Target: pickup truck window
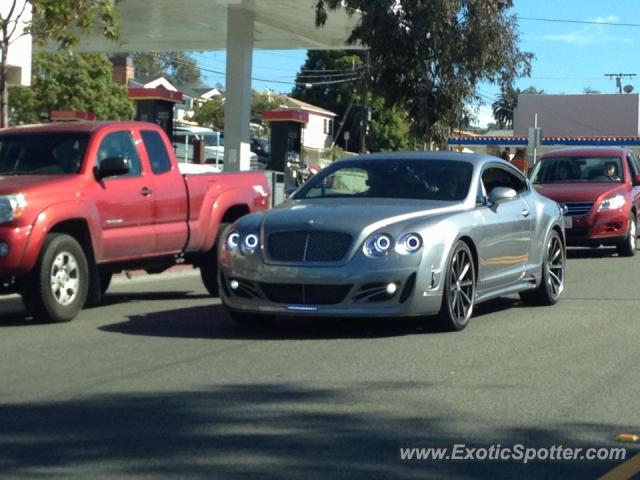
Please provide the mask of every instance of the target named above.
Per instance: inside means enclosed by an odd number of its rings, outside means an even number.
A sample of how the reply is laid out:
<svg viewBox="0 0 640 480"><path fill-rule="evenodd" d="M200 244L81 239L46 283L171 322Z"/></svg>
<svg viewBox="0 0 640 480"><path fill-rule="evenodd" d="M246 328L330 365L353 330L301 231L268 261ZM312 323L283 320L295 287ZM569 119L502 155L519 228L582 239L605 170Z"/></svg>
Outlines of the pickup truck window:
<svg viewBox="0 0 640 480"><path fill-rule="evenodd" d="M160 174L165 173L171 170L172 165L164 143L158 132L147 130L143 130L141 134L149 159L153 173L156 174Z"/></svg>
<svg viewBox="0 0 640 480"><path fill-rule="evenodd" d="M80 132L66 133L55 132L55 134L47 133L25 133L0 136L0 175L47 175L74 174L79 173L81 164L89 139L89 134Z"/></svg>
<svg viewBox="0 0 640 480"><path fill-rule="evenodd" d="M117 132L108 135L104 138L100 146L96 163L99 164L102 160L106 158L122 156L127 158L130 162L131 168L130 172L122 177L138 176L141 175L141 167L139 158L132 138L130 132Z"/></svg>

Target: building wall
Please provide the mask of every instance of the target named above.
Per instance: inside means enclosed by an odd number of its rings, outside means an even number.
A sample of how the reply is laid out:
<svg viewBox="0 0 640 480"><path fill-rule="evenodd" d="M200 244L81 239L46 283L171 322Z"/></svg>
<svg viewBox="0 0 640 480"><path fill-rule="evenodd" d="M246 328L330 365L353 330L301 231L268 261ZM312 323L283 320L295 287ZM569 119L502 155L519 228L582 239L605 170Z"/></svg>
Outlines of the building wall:
<svg viewBox="0 0 640 480"><path fill-rule="evenodd" d="M518 106L515 110L514 121L514 136L528 135L528 129L534 126L534 116L538 113L538 125L542 130L543 136L640 136L640 94L612 94L538 95L525 94L518 97Z"/></svg>
<svg viewBox="0 0 640 480"><path fill-rule="evenodd" d="M17 39L8 49L8 68L9 72L8 79L9 84L29 86L31 79L32 40L30 35L21 36L23 29L23 25L31 23L31 5L28 3L18 23L17 30L12 38ZM4 17L8 14L13 2L0 0L0 11ZM17 0L14 17L22 10L25 0Z"/></svg>
<svg viewBox="0 0 640 480"><path fill-rule="evenodd" d="M333 130L333 117L316 113L309 112L309 121L304 130L303 137L304 142L303 147L312 149L321 150L330 147Z"/></svg>

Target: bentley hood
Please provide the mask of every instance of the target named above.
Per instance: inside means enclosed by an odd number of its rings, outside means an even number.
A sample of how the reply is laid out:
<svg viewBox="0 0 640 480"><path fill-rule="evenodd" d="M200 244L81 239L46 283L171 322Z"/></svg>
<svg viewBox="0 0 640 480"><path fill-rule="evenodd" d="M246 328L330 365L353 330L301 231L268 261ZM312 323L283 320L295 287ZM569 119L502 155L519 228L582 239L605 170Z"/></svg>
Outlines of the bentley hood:
<svg viewBox="0 0 640 480"><path fill-rule="evenodd" d="M318 199L293 201L287 202L280 207L259 214L260 220L253 215L244 218L251 223L259 221L266 232L317 229L356 233L364 231L373 231L379 228L401 222L426 218L449 212L462 210L463 205L459 202L451 202L397 199L342 199Z"/></svg>

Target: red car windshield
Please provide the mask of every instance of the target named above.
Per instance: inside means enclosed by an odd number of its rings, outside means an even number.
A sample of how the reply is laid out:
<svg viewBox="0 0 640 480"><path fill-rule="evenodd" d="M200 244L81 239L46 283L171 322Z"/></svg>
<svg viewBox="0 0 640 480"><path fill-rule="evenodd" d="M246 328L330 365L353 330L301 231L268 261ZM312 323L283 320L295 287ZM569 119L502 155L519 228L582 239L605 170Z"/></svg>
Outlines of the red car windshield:
<svg viewBox="0 0 640 480"><path fill-rule="evenodd" d="M531 174L532 183L537 184L568 183L618 183L623 182L624 175L620 158L616 157L596 156L568 156L566 157L546 157L536 164Z"/></svg>

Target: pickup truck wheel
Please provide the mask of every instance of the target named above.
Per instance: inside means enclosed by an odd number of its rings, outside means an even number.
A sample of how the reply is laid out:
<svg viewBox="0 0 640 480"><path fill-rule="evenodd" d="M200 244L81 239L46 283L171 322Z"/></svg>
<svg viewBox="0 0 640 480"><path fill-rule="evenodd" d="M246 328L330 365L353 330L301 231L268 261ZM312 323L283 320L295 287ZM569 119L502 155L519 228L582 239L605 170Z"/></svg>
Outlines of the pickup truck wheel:
<svg viewBox="0 0 640 480"><path fill-rule="evenodd" d="M215 297L219 297L218 272L218 262L217 255L218 245L223 232L229 224L227 223L221 223L219 227L217 237L213 247L210 251L204 254L199 264L199 267L202 281L205 287L211 296Z"/></svg>
<svg viewBox="0 0 640 480"><path fill-rule="evenodd" d="M35 266L28 276L21 293L26 307L37 320L51 322L68 322L77 316L84 304L87 296L89 272L86 256L80 244L71 236L64 234L50 234L45 241L39 258Z"/></svg>
<svg viewBox="0 0 640 480"><path fill-rule="evenodd" d="M633 212L631 212L629 220L629 226L627 235L623 241L617 246L618 255L622 257L630 257L635 255L636 248L637 242L637 228L635 216Z"/></svg>

